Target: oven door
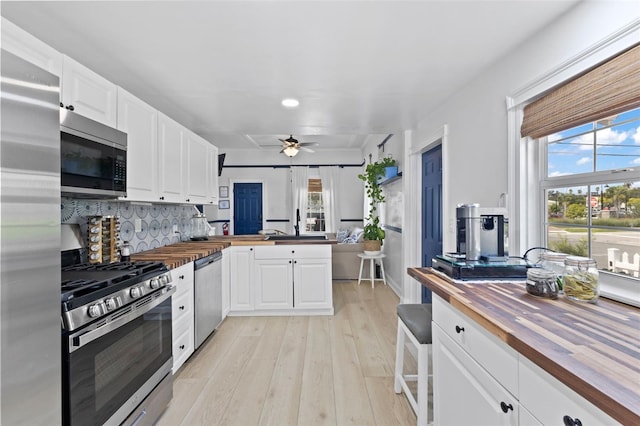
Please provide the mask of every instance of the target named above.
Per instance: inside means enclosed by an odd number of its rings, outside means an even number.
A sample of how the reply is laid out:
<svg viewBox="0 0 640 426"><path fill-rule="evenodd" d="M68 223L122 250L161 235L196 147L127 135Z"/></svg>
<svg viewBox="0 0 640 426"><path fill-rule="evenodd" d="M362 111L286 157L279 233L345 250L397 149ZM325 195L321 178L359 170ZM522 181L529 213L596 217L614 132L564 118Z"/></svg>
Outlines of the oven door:
<svg viewBox="0 0 640 426"><path fill-rule="evenodd" d="M120 424L170 371L172 363L172 335L171 294L176 290L165 288L111 314L108 321L102 320L63 338L63 425L87 425Z"/></svg>

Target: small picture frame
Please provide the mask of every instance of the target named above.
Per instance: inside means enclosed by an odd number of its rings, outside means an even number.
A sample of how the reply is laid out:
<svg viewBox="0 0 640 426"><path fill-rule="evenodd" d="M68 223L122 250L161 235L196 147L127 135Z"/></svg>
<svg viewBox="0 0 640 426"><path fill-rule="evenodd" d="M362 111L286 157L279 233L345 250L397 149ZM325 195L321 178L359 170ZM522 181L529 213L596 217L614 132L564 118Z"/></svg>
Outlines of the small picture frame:
<svg viewBox="0 0 640 426"><path fill-rule="evenodd" d="M227 186L220 186L219 189L219 197L222 198L228 198L229 194L229 187Z"/></svg>
<svg viewBox="0 0 640 426"><path fill-rule="evenodd" d="M230 204L229 200L219 200L218 207L218 209L228 209L230 208Z"/></svg>

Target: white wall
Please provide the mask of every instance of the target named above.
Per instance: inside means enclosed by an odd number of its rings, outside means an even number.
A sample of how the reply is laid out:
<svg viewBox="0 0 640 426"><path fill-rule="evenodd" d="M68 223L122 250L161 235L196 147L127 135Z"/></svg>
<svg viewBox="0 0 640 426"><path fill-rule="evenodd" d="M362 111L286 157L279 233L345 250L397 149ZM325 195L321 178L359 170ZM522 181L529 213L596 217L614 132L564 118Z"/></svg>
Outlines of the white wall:
<svg viewBox="0 0 640 426"><path fill-rule="evenodd" d="M402 180L397 180L383 187L385 202L378 210L381 224L385 227L385 239L382 247L383 253L387 256L384 260L385 274L388 283L398 295L401 295L403 279L405 274L403 258L403 219L404 201ZM373 162L385 157L390 156L398 161L399 172L403 172L404 136L398 131L384 144L384 151L377 147L386 137L371 137L367 140L363 150L365 155L366 163L369 164L369 154ZM368 215L368 208L364 215Z"/></svg>
<svg viewBox="0 0 640 426"><path fill-rule="evenodd" d="M434 135L440 135L445 125L447 130L446 145L444 149L443 181L445 196L445 212L455 212L455 206L460 203L477 202L486 207L498 205L500 194L508 191L508 145L506 97L525 92L530 84L629 24L640 19L640 6L638 2L618 1L602 2L583 2L489 68L478 75L475 79L422 119L419 125L411 131L410 151L418 151L432 141ZM452 251L455 247L455 218L450 215L444 221L444 251ZM409 244L413 251L405 254L410 261L418 262L419 257L414 245ZM419 179L420 170L406 170L404 179ZM410 233L419 237L421 230L405 229L405 236ZM512 228L518 227L517 218L512 218L511 223ZM405 285L415 286L412 280L405 279ZM420 213L406 210L405 215L415 215ZM414 295L418 292L405 290L405 295ZM405 196L420 196L414 193Z"/></svg>
<svg viewBox="0 0 640 426"><path fill-rule="evenodd" d="M290 169L286 167L232 167L235 166L278 165L282 166L293 165L332 165L339 164L358 165L362 164L363 159L361 150L346 150L330 153L317 152L313 153L300 152L296 157L290 158L278 153L278 150L270 151L226 150L226 156L222 173L218 181L219 186L229 186L229 200L232 195L232 181L262 182L264 194L263 202L265 214L264 221L270 220L290 219L291 189ZM362 226L363 210L363 183L357 178L357 174L361 173L362 167L357 167L345 167L340 169L340 180L338 186L340 201L338 219L359 219L360 222L347 222L342 226ZM215 206L205 206L205 213L209 221L222 220L230 220L230 210L222 210ZM265 222L265 228L277 229L289 233L294 233L292 220L288 222ZM220 234L222 228L221 224L216 226L216 232Z"/></svg>

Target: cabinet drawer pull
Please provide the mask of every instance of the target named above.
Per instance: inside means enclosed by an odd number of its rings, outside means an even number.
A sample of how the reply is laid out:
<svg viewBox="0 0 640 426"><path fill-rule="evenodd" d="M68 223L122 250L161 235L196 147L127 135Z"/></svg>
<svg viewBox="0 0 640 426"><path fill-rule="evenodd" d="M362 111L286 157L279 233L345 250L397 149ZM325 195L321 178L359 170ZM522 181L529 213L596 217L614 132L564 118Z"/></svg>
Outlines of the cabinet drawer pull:
<svg viewBox="0 0 640 426"><path fill-rule="evenodd" d="M182 350L186 349L185 348L185 345L180 345L179 349L180 348Z"/></svg>
<svg viewBox="0 0 640 426"><path fill-rule="evenodd" d="M512 404L506 404L504 401L500 403L501 408L504 413L508 413L509 410L512 410L513 412L513 408Z"/></svg>
<svg viewBox="0 0 640 426"><path fill-rule="evenodd" d="M565 426L582 426L582 424L580 420L578 418L574 419L568 415L565 415L563 418L563 422Z"/></svg>
<svg viewBox="0 0 640 426"><path fill-rule="evenodd" d="M184 275L180 275L179 278L179 279L183 279L186 277Z"/></svg>
<svg viewBox="0 0 640 426"><path fill-rule="evenodd" d="M456 333L460 334L461 332L465 331L464 327L459 327L461 326L456 325L456 328L455 326Z"/></svg>
<svg viewBox="0 0 640 426"><path fill-rule="evenodd" d="M179 307L180 310L184 310L185 308L185 306L183 305Z"/></svg>

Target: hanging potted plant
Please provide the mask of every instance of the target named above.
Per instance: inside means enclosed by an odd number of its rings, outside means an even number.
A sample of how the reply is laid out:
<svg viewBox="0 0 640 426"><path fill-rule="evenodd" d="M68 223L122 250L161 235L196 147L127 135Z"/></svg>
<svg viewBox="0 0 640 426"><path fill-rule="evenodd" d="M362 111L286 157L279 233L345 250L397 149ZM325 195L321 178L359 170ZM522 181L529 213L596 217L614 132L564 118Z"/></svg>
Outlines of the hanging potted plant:
<svg viewBox="0 0 640 426"><path fill-rule="evenodd" d="M364 181L366 194L369 199L369 216L365 219L365 223L363 236L364 242L364 250L366 254L372 254L379 253L385 236L385 231L380 227L379 218L377 214L377 206L385 201L382 189L379 184L385 177L387 167L395 167L395 174L397 174L397 162L391 157L386 157L376 162L368 164L363 174L359 174L358 178Z"/></svg>

